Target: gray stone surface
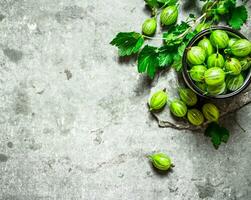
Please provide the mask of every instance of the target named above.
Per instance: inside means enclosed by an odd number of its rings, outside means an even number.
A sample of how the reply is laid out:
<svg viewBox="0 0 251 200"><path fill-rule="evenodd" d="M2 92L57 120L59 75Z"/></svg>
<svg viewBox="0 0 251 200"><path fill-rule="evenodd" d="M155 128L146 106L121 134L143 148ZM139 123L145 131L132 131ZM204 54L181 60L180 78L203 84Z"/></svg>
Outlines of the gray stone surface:
<svg viewBox="0 0 251 200"><path fill-rule="evenodd" d="M210 142L202 133L159 128L156 122L149 114L145 104L150 93L161 84L157 81L151 82L144 76L137 73L134 61L119 59L115 48L108 44L117 32L134 30L138 31L142 22L149 14L144 7L142 0L122 0L118 1L106 0L82 0L0 0L0 7L0 155L0 200L49 200L53 199L124 200L197 200L201 199L216 200L251 200L251 131L250 116L251 106L247 106L225 120L225 124L231 131L230 141L215 151ZM154 171L145 156L155 151L163 151L171 156L176 166L172 172L164 175ZM164 73L170 84L174 82L171 73ZM246 24L244 32L250 36L250 24ZM245 133L238 127L236 121L247 131Z"/></svg>

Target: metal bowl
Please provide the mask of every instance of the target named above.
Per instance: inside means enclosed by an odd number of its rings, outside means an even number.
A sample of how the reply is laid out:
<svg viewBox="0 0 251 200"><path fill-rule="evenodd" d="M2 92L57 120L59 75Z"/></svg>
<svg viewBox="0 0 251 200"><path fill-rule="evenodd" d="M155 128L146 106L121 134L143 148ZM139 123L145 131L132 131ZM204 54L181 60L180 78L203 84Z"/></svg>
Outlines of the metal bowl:
<svg viewBox="0 0 251 200"><path fill-rule="evenodd" d="M247 88L251 81L251 70L248 71L243 85L238 89L237 90L230 93L218 95L216 96L205 95L203 91L198 87L196 85L191 78L188 72L188 68L189 68L187 61L187 53L189 48L193 46L205 36L209 36L212 30L222 30L226 31L229 35L234 37L248 39L238 31L232 29L228 27L222 26L215 26L208 29L206 29L202 31L194 36L186 47L185 51L184 52L182 60L183 68L182 74L185 82L188 86L191 89L197 94L202 97L206 98L217 99L223 99L232 97L237 95Z"/></svg>

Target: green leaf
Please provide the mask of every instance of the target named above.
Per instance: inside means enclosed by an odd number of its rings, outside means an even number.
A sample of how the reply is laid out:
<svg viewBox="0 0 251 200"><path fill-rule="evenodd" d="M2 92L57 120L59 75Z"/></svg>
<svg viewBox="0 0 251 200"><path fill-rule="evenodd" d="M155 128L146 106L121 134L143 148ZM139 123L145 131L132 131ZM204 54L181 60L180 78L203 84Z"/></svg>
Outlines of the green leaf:
<svg viewBox="0 0 251 200"><path fill-rule="evenodd" d="M177 2L177 0L156 0L160 3L166 5L175 5Z"/></svg>
<svg viewBox="0 0 251 200"><path fill-rule="evenodd" d="M224 6L229 10L232 8L234 8L236 4L236 0L224 0L223 3Z"/></svg>
<svg viewBox="0 0 251 200"><path fill-rule="evenodd" d="M213 123L210 123L207 127L205 131L205 135L209 137L211 137L211 136L213 132L217 132L218 127L219 125L215 122L211 122Z"/></svg>
<svg viewBox="0 0 251 200"><path fill-rule="evenodd" d="M173 54L168 52L161 52L159 55L159 66L162 67L171 65L173 62Z"/></svg>
<svg viewBox="0 0 251 200"><path fill-rule="evenodd" d="M185 36L184 34L184 37L180 37L180 35L186 31L190 26L185 22L181 22L181 24L173 26L173 27L168 30L168 32L164 32L163 34L163 38L164 38L166 43L170 46L171 45L176 45L182 43L183 40Z"/></svg>
<svg viewBox="0 0 251 200"><path fill-rule="evenodd" d="M172 69L173 67L176 71L180 71L181 70L183 66L182 63L182 59L184 51L186 47L186 43L184 41L177 49L173 49L173 61L174 61L172 65Z"/></svg>
<svg viewBox="0 0 251 200"><path fill-rule="evenodd" d="M187 40L187 44L197 33L196 29L195 31L192 31L187 34L185 38Z"/></svg>
<svg viewBox="0 0 251 200"><path fill-rule="evenodd" d="M220 147L221 142L227 143L226 142L228 141L229 137L229 132L226 128L219 126L220 125L215 122L211 122L213 123L210 123L205 131L205 135L212 138L211 139L211 140L215 148L218 149L219 145Z"/></svg>
<svg viewBox="0 0 251 200"><path fill-rule="evenodd" d="M246 7L244 6L240 6L235 8L231 11L231 17L229 21L228 22L231 27L235 29L239 30L243 24L247 21L248 17L248 13Z"/></svg>
<svg viewBox="0 0 251 200"><path fill-rule="evenodd" d="M186 47L186 43L183 42L178 48L178 54L182 57L185 49Z"/></svg>
<svg viewBox="0 0 251 200"><path fill-rule="evenodd" d="M174 63L173 61L172 68L173 68L177 71L180 71L182 68L182 58L181 57L179 58L174 59Z"/></svg>
<svg viewBox="0 0 251 200"><path fill-rule="evenodd" d="M219 134L217 132L213 132L211 136L211 141L216 149L218 149L221 143L221 139Z"/></svg>
<svg viewBox="0 0 251 200"><path fill-rule="evenodd" d="M140 33L132 32L121 32L117 34L117 36L109 43L111 44L118 47L120 56L128 56L134 54L138 52L142 46L144 42L144 38L143 37Z"/></svg>
<svg viewBox="0 0 251 200"><path fill-rule="evenodd" d="M145 2L152 10L158 7L159 5L157 0L144 0Z"/></svg>
<svg viewBox="0 0 251 200"><path fill-rule="evenodd" d="M180 34L184 32L185 30L186 32L186 28L187 29L191 26L189 24L183 21L182 20L181 24L174 26L174 29L173 27L172 32L176 34Z"/></svg>
<svg viewBox="0 0 251 200"><path fill-rule="evenodd" d="M176 47L170 46L165 45L165 46L160 47L159 50L159 57L158 55L159 62L159 66L161 67L170 66L173 62L173 58L177 52L177 45Z"/></svg>
<svg viewBox="0 0 251 200"><path fill-rule="evenodd" d="M157 69L159 65L158 54L158 49L157 47L153 47L148 45L146 45L139 54L138 59L138 72L142 73L145 72L146 72L151 79L153 79L155 75Z"/></svg>
<svg viewBox="0 0 251 200"><path fill-rule="evenodd" d="M220 132L221 134L221 141L225 143L227 142L230 136L229 132L226 128L222 127L221 128Z"/></svg>

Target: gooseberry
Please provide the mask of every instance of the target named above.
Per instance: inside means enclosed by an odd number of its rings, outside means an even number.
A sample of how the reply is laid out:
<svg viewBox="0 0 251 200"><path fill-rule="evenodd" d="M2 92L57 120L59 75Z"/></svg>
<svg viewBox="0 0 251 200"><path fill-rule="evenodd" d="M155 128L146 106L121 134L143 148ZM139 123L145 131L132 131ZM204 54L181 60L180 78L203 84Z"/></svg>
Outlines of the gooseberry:
<svg viewBox="0 0 251 200"><path fill-rule="evenodd" d="M207 87L206 83L204 82L197 82L195 83L198 88L203 91L206 91Z"/></svg>
<svg viewBox="0 0 251 200"><path fill-rule="evenodd" d="M201 23L197 25L195 29L197 32L201 32L201 31L206 29L209 28L210 28L211 24L209 23Z"/></svg>
<svg viewBox="0 0 251 200"><path fill-rule="evenodd" d="M150 155L149 158L151 161L154 167L160 170L167 170L171 168L172 167L174 167L174 165L173 165L171 160L170 157L163 153L155 153L157 154Z"/></svg>
<svg viewBox="0 0 251 200"><path fill-rule="evenodd" d="M218 85L214 86L210 85L207 87L207 91L209 95L213 95L214 96L222 94L226 91L226 83L224 82L220 85Z"/></svg>
<svg viewBox="0 0 251 200"><path fill-rule="evenodd" d="M198 43L198 46L204 49L206 53L206 56L210 56L212 53L213 55L214 49L210 41L210 40L205 37Z"/></svg>
<svg viewBox="0 0 251 200"><path fill-rule="evenodd" d="M150 19L146 19L143 24L142 26L142 30L143 34L150 36L152 35L156 32L157 24L156 18L148 18Z"/></svg>
<svg viewBox="0 0 251 200"><path fill-rule="evenodd" d="M180 88L179 91L179 95L181 99L186 105L190 106L194 106L197 102L198 101L197 96L191 89L187 88Z"/></svg>
<svg viewBox="0 0 251 200"><path fill-rule="evenodd" d="M226 79L226 81L227 89L231 91L234 91L238 89L242 86L244 82L244 78L242 74L240 74L236 76L228 76Z"/></svg>
<svg viewBox="0 0 251 200"><path fill-rule="evenodd" d="M225 31L221 30L216 30L212 32L210 36L210 40L213 46L218 48L221 49L226 48L228 45L229 39L228 35Z"/></svg>
<svg viewBox="0 0 251 200"><path fill-rule="evenodd" d="M224 59L222 55L218 53L216 53L211 55L210 55L207 60L207 64L208 68L216 67L223 68L225 63Z"/></svg>
<svg viewBox="0 0 251 200"><path fill-rule="evenodd" d="M230 38L228 44L228 48L232 46L238 39L236 38Z"/></svg>
<svg viewBox="0 0 251 200"><path fill-rule="evenodd" d="M207 103L203 105L202 110L204 116L207 120L212 121L218 121L220 114L219 110L214 104L210 103Z"/></svg>
<svg viewBox="0 0 251 200"><path fill-rule="evenodd" d="M188 109L187 115L188 121L192 124L196 126L197 126L201 125L204 121L204 117L202 113L197 109L190 109L189 111Z"/></svg>
<svg viewBox="0 0 251 200"><path fill-rule="evenodd" d="M251 58L247 57L239 59L242 69L242 71L244 71L248 69L251 65Z"/></svg>
<svg viewBox="0 0 251 200"><path fill-rule="evenodd" d="M240 73L242 69L241 65L238 59L234 58L231 58L229 59L225 62L225 67L228 72L230 72L230 74L235 75L241 74Z"/></svg>
<svg viewBox="0 0 251 200"><path fill-rule="evenodd" d="M168 99L168 95L167 94L164 90L161 90L153 94L150 100L149 105L151 111L154 111L162 109L166 104Z"/></svg>
<svg viewBox="0 0 251 200"><path fill-rule="evenodd" d="M204 80L204 74L207 69L204 65L196 65L194 66L193 66L189 72L192 79L192 80L197 81L199 82Z"/></svg>
<svg viewBox="0 0 251 200"><path fill-rule="evenodd" d="M250 54L251 52L251 42L246 39L240 39L235 42L234 42L230 48L231 49L227 49L227 51L231 51L229 52L236 56L240 57L244 57Z"/></svg>
<svg viewBox="0 0 251 200"><path fill-rule="evenodd" d="M228 13L228 9L226 7L222 1L221 4L220 2L216 9L216 12L221 15L223 15L227 13Z"/></svg>
<svg viewBox="0 0 251 200"><path fill-rule="evenodd" d="M206 58L206 54L205 50L198 46L194 46L190 48L187 54L187 58L189 63L194 65L198 65L202 64L205 60Z"/></svg>
<svg viewBox="0 0 251 200"><path fill-rule="evenodd" d="M216 85L220 85L224 82L225 78L225 73L222 69L217 67L213 67L213 68L208 69L205 73L204 75L206 84L214 86Z"/></svg>
<svg viewBox="0 0 251 200"><path fill-rule="evenodd" d="M186 104L182 101L178 99L176 99L172 101L170 105L170 109L171 113L177 117L183 117L185 116L187 112L187 108Z"/></svg>
<svg viewBox="0 0 251 200"><path fill-rule="evenodd" d="M174 24L177 20L178 15L178 11L177 6L170 6L166 7L166 8L162 10L160 17L161 24L164 25L169 25Z"/></svg>

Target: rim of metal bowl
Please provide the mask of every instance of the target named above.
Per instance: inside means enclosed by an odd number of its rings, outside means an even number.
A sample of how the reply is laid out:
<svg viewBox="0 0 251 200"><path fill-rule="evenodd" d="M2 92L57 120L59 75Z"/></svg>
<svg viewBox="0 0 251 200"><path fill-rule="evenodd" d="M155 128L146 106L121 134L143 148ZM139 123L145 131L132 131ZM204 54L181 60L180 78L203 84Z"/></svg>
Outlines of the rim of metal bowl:
<svg viewBox="0 0 251 200"><path fill-rule="evenodd" d="M235 36L240 38L247 39L245 36L238 31L237 31L225 26L213 26L213 27L206 29L200 32L193 37L186 47L185 51L184 52L182 60L183 70L182 72L183 78L188 86L196 93L200 96L205 98L216 99L223 99L232 97L237 95L247 88L251 81L251 71L250 69L242 86L238 89L237 90L230 93L218 95L216 96L206 95L202 94L205 93L194 83L189 74L188 71L187 56L188 48L193 46L199 40L203 37L207 35L209 35L212 30L224 30L230 34L231 36L231 34Z"/></svg>

